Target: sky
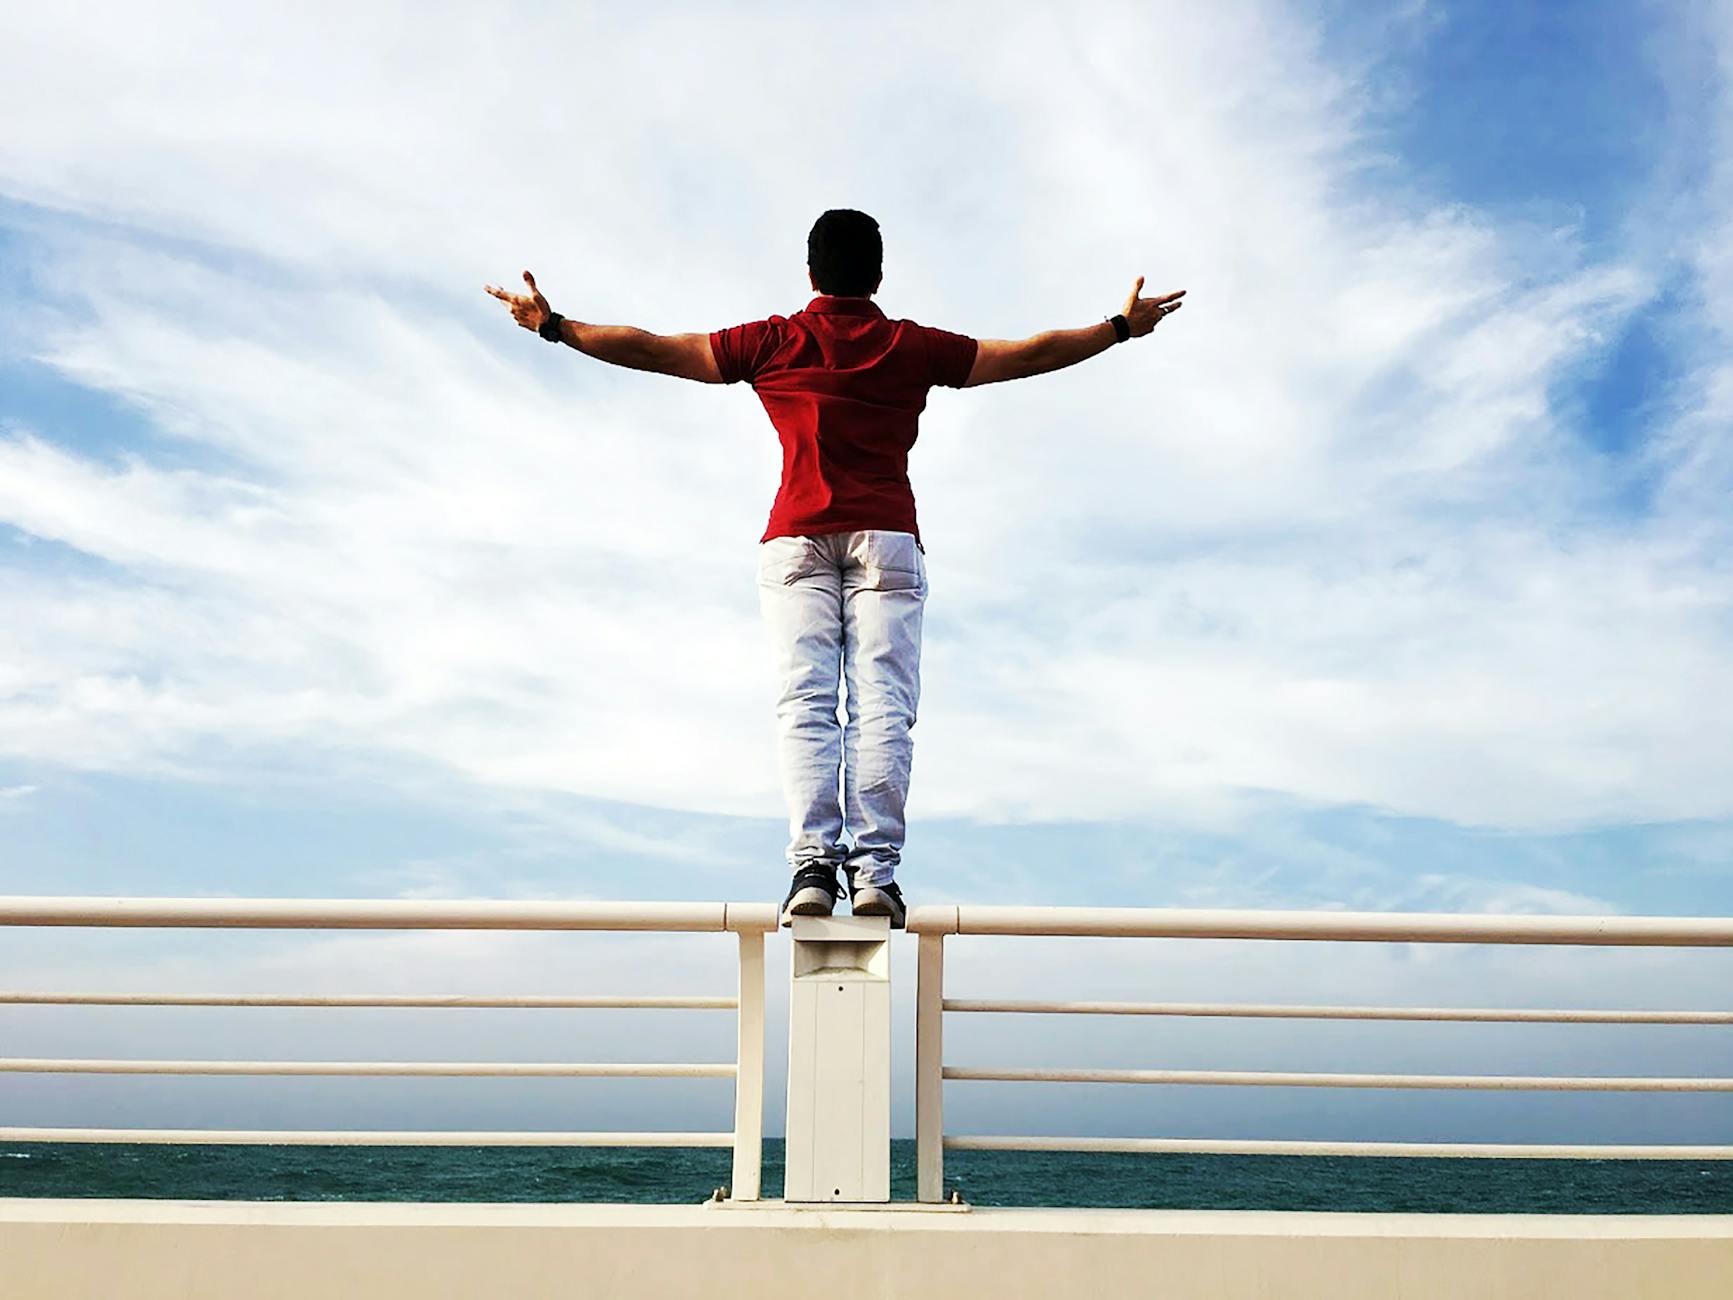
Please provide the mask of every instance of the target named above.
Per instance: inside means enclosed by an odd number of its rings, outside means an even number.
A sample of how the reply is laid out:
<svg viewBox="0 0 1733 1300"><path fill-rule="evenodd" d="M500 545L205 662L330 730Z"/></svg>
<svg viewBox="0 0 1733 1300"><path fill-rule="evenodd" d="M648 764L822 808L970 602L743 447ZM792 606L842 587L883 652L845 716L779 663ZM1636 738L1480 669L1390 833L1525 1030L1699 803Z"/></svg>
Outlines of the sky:
<svg viewBox="0 0 1733 1300"><path fill-rule="evenodd" d="M884 229L886 313L986 338L1091 324L1120 309L1136 276L1188 305L1152 336L1048 377L931 396L911 461L931 584L904 885L913 902L1733 915L1733 239L1733 6L1703 3L1235 3L1053 7L252 5L12 6L0 13L0 668L0 894L777 899L786 887L767 650L752 575L780 455L754 394L613 368L533 339L481 290L530 270L562 314L671 333L718 328L806 305L805 232L826 207L864 208ZM1520 1004L1726 1006L1726 955L1000 942L955 943L958 988L1083 995ZM15 988L523 988L712 992L733 980L726 939L16 933L0 946L0 977ZM1344 1096L1182 1088L1142 1097L974 1083L947 1094L960 1131L1733 1141L1726 1098ZM1727 1031L1047 1025L960 1024L956 1063L1398 1068L1733 1073ZM0 1105L20 1123L396 1124L623 1127L725 1126L718 1085L0 1078ZM452 1056L454 1014L11 1010L0 1013L12 1055L105 1055L240 1053ZM603 1014L548 1036L549 1012L460 1020L465 1052L727 1055L730 1027ZM899 1053L913 964L898 948Z"/></svg>

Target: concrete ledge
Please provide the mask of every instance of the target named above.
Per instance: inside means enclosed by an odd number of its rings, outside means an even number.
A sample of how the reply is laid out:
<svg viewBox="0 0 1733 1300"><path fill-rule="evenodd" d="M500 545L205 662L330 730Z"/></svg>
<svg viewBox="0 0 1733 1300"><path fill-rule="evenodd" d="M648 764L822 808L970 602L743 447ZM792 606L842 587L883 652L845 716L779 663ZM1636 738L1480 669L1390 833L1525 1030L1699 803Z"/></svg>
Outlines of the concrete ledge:
<svg viewBox="0 0 1733 1300"><path fill-rule="evenodd" d="M271 1300L323 1296L472 1300L476 1297L732 1297L854 1300L858 1297L973 1296L1150 1295L1217 1300L1317 1297L1422 1300L1499 1296L1690 1300L1733 1297L1733 1216L1462 1216L1180 1211L978 1209L969 1214L768 1208L745 1214L694 1206L234 1202L0 1199L0 1293L8 1300Z"/></svg>

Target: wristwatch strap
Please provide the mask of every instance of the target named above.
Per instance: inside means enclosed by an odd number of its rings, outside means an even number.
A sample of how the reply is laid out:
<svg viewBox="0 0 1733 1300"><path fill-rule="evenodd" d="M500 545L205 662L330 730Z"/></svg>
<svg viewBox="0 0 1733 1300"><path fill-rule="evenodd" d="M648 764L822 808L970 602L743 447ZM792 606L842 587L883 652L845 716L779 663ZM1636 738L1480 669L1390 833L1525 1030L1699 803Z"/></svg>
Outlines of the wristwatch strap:
<svg viewBox="0 0 1733 1300"><path fill-rule="evenodd" d="M550 312L537 331L541 338L554 343L563 342L562 326L565 318L556 312Z"/></svg>
<svg viewBox="0 0 1733 1300"><path fill-rule="evenodd" d="M1117 314L1109 318L1114 327L1116 335L1116 341L1121 343L1128 340L1131 336L1129 322L1123 314Z"/></svg>

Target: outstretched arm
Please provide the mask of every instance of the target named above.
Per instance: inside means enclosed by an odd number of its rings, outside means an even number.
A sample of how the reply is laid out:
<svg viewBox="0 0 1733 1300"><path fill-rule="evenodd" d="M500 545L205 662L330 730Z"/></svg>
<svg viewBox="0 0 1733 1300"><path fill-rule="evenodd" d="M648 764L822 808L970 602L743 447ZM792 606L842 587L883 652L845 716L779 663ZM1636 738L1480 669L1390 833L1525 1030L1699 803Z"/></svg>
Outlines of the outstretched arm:
<svg viewBox="0 0 1733 1300"><path fill-rule="evenodd" d="M1029 377L1061 369L1096 355L1118 341L1112 322L1104 321L1095 325L1075 329L1046 331L1023 340L980 339L972 370L963 387ZM1163 317L1180 309L1184 290L1149 299L1138 297L1145 278L1139 275L1123 309L1133 339L1148 334Z"/></svg>
<svg viewBox="0 0 1733 1300"><path fill-rule="evenodd" d="M512 294L495 286L485 286L486 292L507 304L518 325L539 333L549 320L557 320L558 341L598 359L621 366L710 383L723 382L711 350L708 332L663 336L629 326L605 326L584 323L555 314L538 289L531 273L526 270L522 275L531 292L527 295Z"/></svg>

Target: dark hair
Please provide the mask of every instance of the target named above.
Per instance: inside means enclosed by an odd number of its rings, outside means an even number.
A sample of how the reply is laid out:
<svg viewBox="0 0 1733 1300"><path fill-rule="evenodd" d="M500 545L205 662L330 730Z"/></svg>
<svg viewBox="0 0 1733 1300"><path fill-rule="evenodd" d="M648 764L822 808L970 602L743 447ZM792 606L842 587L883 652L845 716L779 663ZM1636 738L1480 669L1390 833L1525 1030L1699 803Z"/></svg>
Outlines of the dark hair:
<svg viewBox="0 0 1733 1300"><path fill-rule="evenodd" d="M825 212L817 219L808 236L808 264L819 292L829 295L864 296L873 292L882 272L882 239L877 222L867 214L853 209L832 209Z"/></svg>

